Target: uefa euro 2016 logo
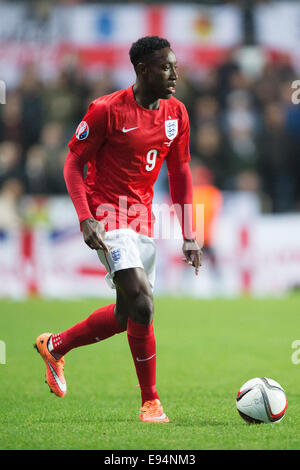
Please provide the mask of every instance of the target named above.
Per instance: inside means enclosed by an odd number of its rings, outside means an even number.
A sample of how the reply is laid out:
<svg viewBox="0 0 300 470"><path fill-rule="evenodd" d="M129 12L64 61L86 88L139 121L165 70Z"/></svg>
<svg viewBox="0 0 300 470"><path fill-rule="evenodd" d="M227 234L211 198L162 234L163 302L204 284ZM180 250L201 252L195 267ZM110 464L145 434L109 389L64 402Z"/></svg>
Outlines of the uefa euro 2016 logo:
<svg viewBox="0 0 300 470"><path fill-rule="evenodd" d="M4 342L0 340L0 364L6 364L6 346Z"/></svg>
<svg viewBox="0 0 300 470"><path fill-rule="evenodd" d="M76 130L76 138L79 140L83 140L87 138L89 134L89 128L88 124L84 121L82 121L78 126Z"/></svg>

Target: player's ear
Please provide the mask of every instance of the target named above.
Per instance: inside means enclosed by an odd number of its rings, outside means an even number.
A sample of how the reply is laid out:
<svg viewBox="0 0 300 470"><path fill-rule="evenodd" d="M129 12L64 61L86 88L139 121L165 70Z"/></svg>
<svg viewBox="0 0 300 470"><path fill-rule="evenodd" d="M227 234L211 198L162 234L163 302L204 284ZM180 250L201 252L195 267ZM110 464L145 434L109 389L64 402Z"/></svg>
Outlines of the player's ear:
<svg viewBox="0 0 300 470"><path fill-rule="evenodd" d="M135 68L137 76L138 75L144 75L146 74L148 69L147 70L147 65L143 62L139 62L136 66Z"/></svg>

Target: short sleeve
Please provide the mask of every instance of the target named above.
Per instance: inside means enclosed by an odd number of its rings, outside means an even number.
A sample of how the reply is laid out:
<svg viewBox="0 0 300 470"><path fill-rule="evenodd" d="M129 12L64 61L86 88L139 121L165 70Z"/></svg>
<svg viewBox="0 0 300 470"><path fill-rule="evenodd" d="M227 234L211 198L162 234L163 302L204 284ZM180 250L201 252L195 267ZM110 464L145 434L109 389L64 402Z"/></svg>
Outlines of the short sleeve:
<svg viewBox="0 0 300 470"><path fill-rule="evenodd" d="M174 170L183 164L190 161L191 157L190 156L189 144L190 140L190 130L189 117L186 108L182 103L181 116L178 123L178 134L175 138L173 143L171 144L170 149L166 157L166 161L169 172L170 171Z"/></svg>
<svg viewBox="0 0 300 470"><path fill-rule="evenodd" d="M78 157L83 158L85 162L93 159L95 155L104 143L106 136L108 124L108 115L106 103L102 101L99 102L95 101L90 104L90 105L88 110L82 121L78 125L76 130L68 145L71 151L75 153Z"/></svg>

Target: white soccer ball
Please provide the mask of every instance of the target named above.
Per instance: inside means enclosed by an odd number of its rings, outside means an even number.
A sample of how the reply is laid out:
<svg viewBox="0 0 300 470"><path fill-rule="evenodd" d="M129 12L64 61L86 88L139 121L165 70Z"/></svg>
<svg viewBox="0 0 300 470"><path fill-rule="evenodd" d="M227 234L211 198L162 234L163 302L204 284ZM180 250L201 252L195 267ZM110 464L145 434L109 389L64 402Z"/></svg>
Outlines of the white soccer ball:
<svg viewBox="0 0 300 470"><path fill-rule="evenodd" d="M248 423L272 423L280 421L286 413L287 405L287 400L285 392L279 383L269 378L264 377L260 378L254 378L248 381L239 389L236 400L237 409L241 417Z"/></svg>

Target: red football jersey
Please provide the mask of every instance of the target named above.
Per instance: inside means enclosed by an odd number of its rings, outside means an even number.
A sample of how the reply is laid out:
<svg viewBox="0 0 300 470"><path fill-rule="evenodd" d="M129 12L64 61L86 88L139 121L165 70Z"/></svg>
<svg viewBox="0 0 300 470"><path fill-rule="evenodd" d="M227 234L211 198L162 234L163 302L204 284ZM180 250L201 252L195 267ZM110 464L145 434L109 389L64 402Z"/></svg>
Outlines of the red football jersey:
<svg viewBox="0 0 300 470"><path fill-rule="evenodd" d="M151 235L153 222L152 211L153 187L165 158L169 168L174 168L190 160L189 147L189 118L184 104L172 96L169 100L161 99L158 110L150 110L142 107L135 101L132 87L98 98L90 104L88 111L79 125L69 144L70 150L78 156L84 163L88 163L87 173L84 181L88 204L93 217L104 222L106 230L129 227L140 233Z"/></svg>

